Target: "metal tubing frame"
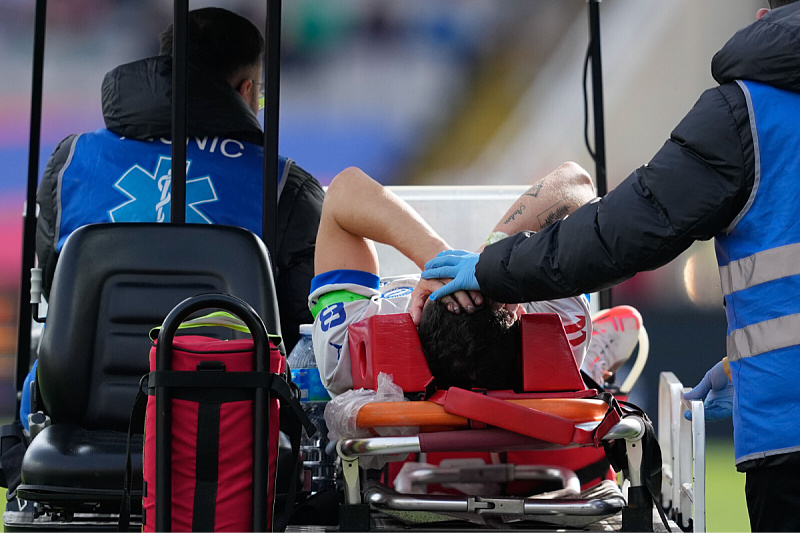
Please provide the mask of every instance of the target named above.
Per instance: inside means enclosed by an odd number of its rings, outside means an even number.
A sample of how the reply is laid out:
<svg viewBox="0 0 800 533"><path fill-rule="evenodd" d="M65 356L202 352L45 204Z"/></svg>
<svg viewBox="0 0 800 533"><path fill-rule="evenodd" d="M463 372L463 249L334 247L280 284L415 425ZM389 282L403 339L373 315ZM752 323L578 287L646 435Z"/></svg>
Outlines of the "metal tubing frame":
<svg viewBox="0 0 800 533"><path fill-rule="evenodd" d="M603 197L608 192L607 182L606 153L604 123L604 114L600 25L599 5L602 0L587 0L589 11L589 25L590 35L589 52L591 59L593 124L594 128L594 142L595 178L598 196ZM599 309L609 309L613 306L611 288L599 291Z"/></svg>
<svg viewBox="0 0 800 533"><path fill-rule="evenodd" d="M29 151L26 200L23 216L23 238L22 261L18 315L17 353L15 375L15 391L21 391L29 371L31 344L31 301L24 296L30 293L31 285L30 275L35 263L36 203L36 194L38 182L43 94L43 74L45 47L47 0L36 0L31 99L31 115L29 137ZM16 397L15 418L18 418L21 399L21 394Z"/></svg>
<svg viewBox="0 0 800 533"><path fill-rule="evenodd" d="M389 493L378 490L373 486L367 491L366 502L381 508L406 511L442 513L473 513L481 515L547 516L558 514L587 517L608 515L619 511L624 506L624 500L621 494L612 501L595 498L577 499L568 498L541 499L506 496L493 497L413 494Z"/></svg>
<svg viewBox="0 0 800 533"><path fill-rule="evenodd" d="M496 482L503 483L526 480L547 481L557 481L561 483L561 490L574 494L580 493L580 482L574 471L558 466L530 465L517 465L506 463L477 466L447 467L440 466L436 467L422 468L409 473L409 480L412 487L426 486L430 484L485 482Z"/></svg>
<svg viewBox="0 0 800 533"><path fill-rule="evenodd" d="M593 115L595 150L595 177L597 184L598 196L603 197L607 192L606 157L604 123L602 68L599 11L599 5L602 0L588 0L589 6L590 41L590 54L591 58Z"/></svg>
<svg viewBox="0 0 800 533"><path fill-rule="evenodd" d="M337 445L337 450L343 459L348 459L359 456L388 455L411 453L420 453L420 441L417 435L412 436L378 437L355 438L341 439ZM602 440L625 439L634 441L640 439L644 433L644 424L637 416L630 416L623 419L613 427L603 436ZM598 423L580 424L581 428L588 429L592 426L596 427ZM564 446L553 445L553 449L560 449Z"/></svg>
<svg viewBox="0 0 800 533"><path fill-rule="evenodd" d="M279 124L280 78L281 0L267 0L267 10L265 32L266 45L265 54L265 85L264 136L263 135L264 160L263 164L264 172L262 218L262 237L273 260L273 265L277 252L277 226L278 190Z"/></svg>
<svg viewBox="0 0 800 533"><path fill-rule="evenodd" d="M169 183L170 193L170 222L178 224L185 222L185 210L186 152L188 72L187 58L188 38L188 0L173 0L172 66L171 137L171 179ZM171 531L171 497L172 493L171 472L171 399L168 389L158 387L155 394L156 404L156 433L155 498L155 518L157 531ZM171 367L171 340L177 330L178 322L169 338L170 349L164 354L160 347L157 363L159 370ZM164 360L169 353L169 365Z"/></svg>
<svg viewBox="0 0 800 533"><path fill-rule="evenodd" d="M172 117L170 207L170 222L180 224L185 223L186 207L186 158L188 91L188 0L174 0L172 58L172 98L171 109Z"/></svg>
<svg viewBox="0 0 800 533"><path fill-rule="evenodd" d="M485 497L481 496L455 496L420 494L407 495L395 494L390 495L373 492L367 499L367 503L396 510L448 513L474 513L480 515L489 515L544 516L558 514L582 516L603 516L620 510L623 501L621 494L619 500L620 507L614 508L604 501L597 499L571 499L563 498L545 499L523 498L510 496Z"/></svg>
<svg viewBox="0 0 800 533"><path fill-rule="evenodd" d="M405 454L421 452L419 436L400 436L398 437L376 437L341 439L337 444L336 448L345 469L345 500L347 504L360 503L361 499L358 471L358 456ZM633 443L637 445L645 432L645 423L638 416L630 416L623 419L609 430L601 440L625 439L629 449ZM547 514L555 511L556 507L564 512L571 505L575 507L571 512L578 515L600 514L602 505L594 500L571 500L572 504L566 503L555 505L551 508L535 502L530 506L526 503L519 514ZM442 501L417 495L407 496L420 504L427 510L443 510L435 506ZM460 498L444 505L467 506L467 501L475 502L492 500L472 497L465 500ZM373 495L367 498L368 503L386 503L383 496ZM630 463L631 469L638 469L641 463L634 458ZM393 495L394 500L406 498L406 495ZM476 509L468 509L460 512L472 512ZM427 499L431 507L425 507ZM554 448L565 448L562 446L554 446ZM371 498L380 498L380 502ZM418 506L414 510L422 510ZM590 424L581 424L585 427Z"/></svg>

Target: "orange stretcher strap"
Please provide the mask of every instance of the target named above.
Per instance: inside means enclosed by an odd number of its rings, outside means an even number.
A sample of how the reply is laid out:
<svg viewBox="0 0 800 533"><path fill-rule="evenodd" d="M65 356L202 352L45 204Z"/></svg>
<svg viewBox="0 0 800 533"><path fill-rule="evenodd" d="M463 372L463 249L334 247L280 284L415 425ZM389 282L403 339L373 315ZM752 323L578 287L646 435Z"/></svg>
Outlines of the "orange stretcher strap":
<svg viewBox="0 0 800 533"><path fill-rule="evenodd" d="M413 401L411 402L381 402L366 404L360 410L357 417L357 427L362 428L418 426L423 431L427 428L445 428L464 429L470 427L470 418L446 412L444 406L430 401ZM609 408L603 400L579 398L538 398L536 399L522 399L500 400L527 408L569 419L574 424L601 421Z"/></svg>

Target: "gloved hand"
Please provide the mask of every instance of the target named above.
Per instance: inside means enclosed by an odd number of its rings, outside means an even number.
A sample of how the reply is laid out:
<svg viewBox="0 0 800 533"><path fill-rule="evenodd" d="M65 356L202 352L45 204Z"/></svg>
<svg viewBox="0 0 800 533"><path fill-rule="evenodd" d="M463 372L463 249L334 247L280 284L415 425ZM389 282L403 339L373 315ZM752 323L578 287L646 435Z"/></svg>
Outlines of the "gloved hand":
<svg viewBox="0 0 800 533"><path fill-rule="evenodd" d="M480 254L461 250L445 250L427 263L421 277L425 279L444 278L453 278L453 280L431 294L429 299L434 300L460 290L480 290L475 274L475 270Z"/></svg>
<svg viewBox="0 0 800 533"><path fill-rule="evenodd" d="M704 400L705 416L706 420L720 420L730 418L732 414L732 410L734 391L734 386L725 371L722 360L706 373L704 377L696 387L682 396L686 399L693 400ZM691 420L691 411L687 410L684 414L685 419Z"/></svg>

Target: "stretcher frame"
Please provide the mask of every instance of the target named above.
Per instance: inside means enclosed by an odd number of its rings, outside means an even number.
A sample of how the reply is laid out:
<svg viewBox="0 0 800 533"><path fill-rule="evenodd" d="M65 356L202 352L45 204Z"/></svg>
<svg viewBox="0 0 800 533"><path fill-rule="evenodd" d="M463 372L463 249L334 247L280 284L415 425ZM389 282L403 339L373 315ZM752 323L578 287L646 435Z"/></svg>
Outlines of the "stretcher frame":
<svg viewBox="0 0 800 533"><path fill-rule="evenodd" d="M381 428L418 427L418 435L341 438L335 445L343 468L344 500L339 526L352 530L370 530L369 509L393 516L416 515L407 522L439 521L456 518L478 523L486 516L503 522L525 520L566 527L583 527L621 512L623 531L653 531L653 498L642 474L646 433L649 425L643 412L620 408L615 399L584 387L559 316L546 313L523 315L521 331L523 342L521 357L522 390L538 392L472 391L452 387L446 391L432 391L425 385L425 401L377 402L361 406L356 417L356 428L378 434ZM448 452L498 452L522 450L548 451L591 445L597 447L618 440L624 441L624 456L616 459L615 468L626 467L625 495L612 481L614 492L599 494L582 494L569 488L574 472L549 472L544 464L535 472L522 470L518 474L556 477L562 484L562 490L530 497L466 495L452 496L400 493L373 480L362 484L361 459L374 456L395 456L400 461L408 453ZM418 345L405 336L417 334L406 314L375 316L350 326L350 354L355 388L376 389L378 372L394 373L395 384L407 391L420 391L420 383L431 377L430 373L406 370L427 365ZM487 481L486 476L499 476L488 481L508 482L519 479L517 470L487 469L467 480L458 477L459 482ZM456 479L455 471L424 473L434 483ZM637 364L646 362L649 343L642 327ZM640 369L633 374L631 382L637 380ZM396 338L407 339L397 346Z"/></svg>
<svg viewBox="0 0 800 533"><path fill-rule="evenodd" d="M658 411L659 415L658 438L662 453L662 506L669 511L669 516L683 529L698 532L706 531L706 516L705 493L706 489L705 436L705 425L704 406L702 401L683 399L683 393L688 391L673 372L661 372L659 380L659 396ZM687 420L684 416L685 411L691 412L691 420Z"/></svg>
<svg viewBox="0 0 800 533"><path fill-rule="evenodd" d="M351 506L366 505L386 513L400 516L404 513L430 513L459 518L467 518L469 514L480 516L495 516L514 520L533 519L539 522L571 527L581 527L623 511L623 530L628 507L622 493L576 498L553 497L552 493L529 498L506 496L498 497L402 494L369 481L362 489L359 458L370 456L391 455L437 451L426 448L425 440L431 436L455 437L451 431L442 434L425 434L410 436L353 438L340 439L335 447L341 460L345 487L345 504ZM640 441L645 433L645 423L639 416L627 416L615 425L601 439L605 441L625 439L631 488L627 491L642 489ZM525 449L550 450L564 448L549 442L511 437L508 449ZM484 433L494 436L513 433L495 429L482 430L464 430L465 433ZM630 511L646 517L652 529L652 509L648 504L644 514L636 510ZM583 422L575 426L590 431L598 426L599 422ZM561 471L553 477L563 477L565 488L571 483L569 472ZM636 524L631 530L647 529L640 516L632 521ZM504 451L493 446L492 451ZM565 496L563 492L554 496Z"/></svg>

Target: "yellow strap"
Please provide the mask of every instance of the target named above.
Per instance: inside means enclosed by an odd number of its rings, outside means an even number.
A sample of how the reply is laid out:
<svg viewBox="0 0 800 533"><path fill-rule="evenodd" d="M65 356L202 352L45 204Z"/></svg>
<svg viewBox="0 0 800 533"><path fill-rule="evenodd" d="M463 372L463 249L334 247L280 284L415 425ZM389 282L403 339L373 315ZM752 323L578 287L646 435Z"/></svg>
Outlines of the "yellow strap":
<svg viewBox="0 0 800 533"><path fill-rule="evenodd" d="M200 327L211 327L220 326L246 333L250 333L249 329L242 320L230 313L223 311L217 311L204 316L184 321L179 325L178 329L184 329ZM282 337L278 335L268 334L268 337L277 348L282 342ZM160 330L162 326L157 326L150 330L149 334L151 339L158 337L156 332Z"/></svg>

